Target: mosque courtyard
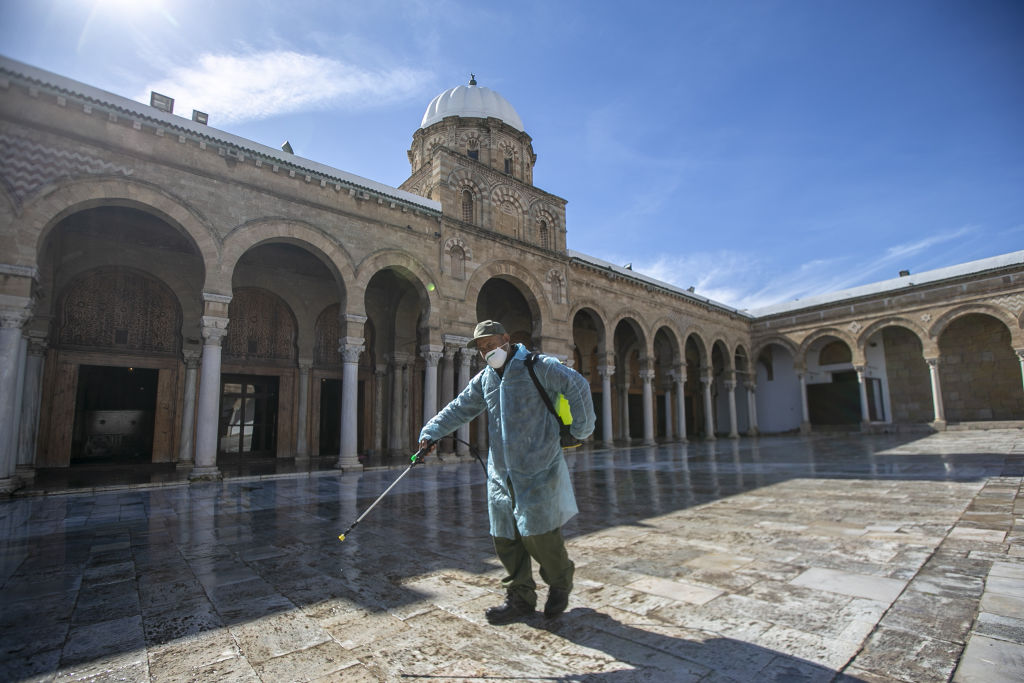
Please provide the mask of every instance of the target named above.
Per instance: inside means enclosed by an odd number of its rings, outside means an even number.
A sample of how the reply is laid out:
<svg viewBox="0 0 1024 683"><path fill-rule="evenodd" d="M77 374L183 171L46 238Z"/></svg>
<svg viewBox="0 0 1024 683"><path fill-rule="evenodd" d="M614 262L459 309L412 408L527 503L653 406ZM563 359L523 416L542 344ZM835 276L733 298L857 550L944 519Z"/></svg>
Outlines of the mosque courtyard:
<svg viewBox="0 0 1024 683"><path fill-rule="evenodd" d="M415 468L340 542L337 537L402 472L402 467L341 474L328 470L247 476L194 485L173 481L42 494L40 485L0 504L0 680L9 681L659 681L941 681L1024 681L1024 532L1016 522L1023 514L1024 430L1006 429L932 434L787 436L587 451L568 454L581 514L564 529L578 570L568 612L549 621L539 613L520 624L488 626L482 611L504 599L487 528L482 468L474 460L434 462Z"/></svg>

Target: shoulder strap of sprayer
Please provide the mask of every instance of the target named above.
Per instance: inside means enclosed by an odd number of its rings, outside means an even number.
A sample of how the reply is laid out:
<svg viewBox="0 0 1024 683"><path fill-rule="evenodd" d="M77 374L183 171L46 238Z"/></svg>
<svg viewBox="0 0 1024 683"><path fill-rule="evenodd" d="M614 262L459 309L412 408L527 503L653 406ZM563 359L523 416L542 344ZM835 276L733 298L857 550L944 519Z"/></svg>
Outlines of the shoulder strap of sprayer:
<svg viewBox="0 0 1024 683"><path fill-rule="evenodd" d="M525 363L532 380L546 407L556 419L560 425L563 424L561 419L555 409L549 396L540 383L535 372L534 366L540 356L534 352L530 352L526 358Z"/></svg>

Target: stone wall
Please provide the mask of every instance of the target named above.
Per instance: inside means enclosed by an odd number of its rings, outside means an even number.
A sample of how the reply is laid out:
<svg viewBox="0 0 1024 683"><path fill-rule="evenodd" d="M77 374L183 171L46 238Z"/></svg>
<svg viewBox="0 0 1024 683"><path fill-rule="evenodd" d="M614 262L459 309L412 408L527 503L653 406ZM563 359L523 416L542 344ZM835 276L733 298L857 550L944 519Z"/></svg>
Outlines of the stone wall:
<svg viewBox="0 0 1024 683"><path fill-rule="evenodd" d="M892 414L892 421L898 423L919 423L930 422L933 418L933 407L930 389L929 369L923 357L921 342L911 331L898 327L889 327L882 330L882 335Z"/></svg>
<svg viewBox="0 0 1024 683"><path fill-rule="evenodd" d="M955 320L945 331L939 339L940 359L940 375L947 421L1020 420L1024 415L1024 394L1019 363L1010 343L1010 331L999 321L986 315L974 314Z"/></svg>

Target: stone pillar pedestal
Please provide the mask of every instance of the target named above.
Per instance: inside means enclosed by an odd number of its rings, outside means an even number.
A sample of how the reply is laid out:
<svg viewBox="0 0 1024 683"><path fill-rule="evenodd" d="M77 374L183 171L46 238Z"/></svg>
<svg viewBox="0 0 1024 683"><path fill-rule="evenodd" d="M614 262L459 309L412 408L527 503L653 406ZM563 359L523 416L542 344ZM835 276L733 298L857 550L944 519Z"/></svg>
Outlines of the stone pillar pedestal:
<svg viewBox="0 0 1024 683"><path fill-rule="evenodd" d="M345 337L340 340L339 349L343 360L342 379L341 414L341 443L339 457L335 467L344 471L362 471L363 467L358 458L357 424L358 404L358 364L359 358L365 347L363 338Z"/></svg>
<svg viewBox="0 0 1024 683"><path fill-rule="evenodd" d="M309 459L310 455L308 441L309 409L310 377L311 377L312 359L299 359L298 405L298 420L295 453L296 461L304 461Z"/></svg>
<svg viewBox="0 0 1024 683"><path fill-rule="evenodd" d="M425 345L421 347L421 352L425 362L423 408L423 425L438 413L437 401L438 393L438 364L443 354L443 346Z"/></svg>
<svg viewBox="0 0 1024 683"><path fill-rule="evenodd" d="M613 447L614 441L612 399L613 398L611 381L615 371L615 367L611 365L603 365L596 368L602 379L602 438L603 444L607 447Z"/></svg>
<svg viewBox="0 0 1024 683"><path fill-rule="evenodd" d="M16 475L24 481L31 481L35 476L35 458L37 443L41 396L44 356L47 346L45 334L30 332L27 341L27 351L20 426L18 444L18 456L16 470Z"/></svg>
<svg viewBox="0 0 1024 683"><path fill-rule="evenodd" d="M201 359L197 422L196 428L195 465L189 476L190 480L197 481L216 480L223 477L216 464L218 448L219 409L221 389L221 344L230 320L226 317L214 316L202 316L202 332L204 343Z"/></svg>
<svg viewBox="0 0 1024 683"><path fill-rule="evenodd" d="M801 434L809 434L811 430L811 426L809 418L809 410L807 398L807 392L806 375L803 371L798 371L799 388L800 394L802 417L800 428Z"/></svg>
<svg viewBox="0 0 1024 683"><path fill-rule="evenodd" d="M687 431L685 405L685 392L686 372L685 365L675 372L674 378L676 395L676 405L678 432L679 441L683 443L687 443L688 439Z"/></svg>
<svg viewBox="0 0 1024 683"><path fill-rule="evenodd" d="M198 369L199 369L202 352L194 350L183 350L183 357L185 366L184 395L182 420L177 468L183 470L191 470L194 465L195 441L195 425Z"/></svg>
<svg viewBox="0 0 1024 683"><path fill-rule="evenodd" d="M711 387L713 380L710 369L705 375L700 378L704 403L706 439L710 441L716 440L714 415L711 391Z"/></svg>
<svg viewBox="0 0 1024 683"><path fill-rule="evenodd" d="M747 435L753 437L759 434L757 414L756 387L756 383L751 381L744 384L747 390L748 416L748 422L749 422Z"/></svg>
<svg viewBox="0 0 1024 683"><path fill-rule="evenodd" d="M728 435L730 439L735 439L739 438L735 393L737 383L733 378L724 382L727 392L729 415L729 426L730 430Z"/></svg>
<svg viewBox="0 0 1024 683"><path fill-rule="evenodd" d="M460 358L460 364L458 384L460 393L467 387L471 379L470 366L473 357L477 352L473 349L463 347L459 350ZM455 450L458 456L462 457L469 456L469 446L470 428L468 422L459 427L456 432L458 439Z"/></svg>
<svg viewBox="0 0 1024 683"><path fill-rule="evenodd" d="M942 395L939 368L939 358L925 358L930 373L932 397L933 402L934 418L932 425L937 431L944 431L947 425L944 412L944 407Z"/></svg>
<svg viewBox="0 0 1024 683"><path fill-rule="evenodd" d="M643 419L644 430L643 439L644 445L655 445L654 428L653 389L652 385L655 374L653 370L646 369L639 373L642 383Z"/></svg>

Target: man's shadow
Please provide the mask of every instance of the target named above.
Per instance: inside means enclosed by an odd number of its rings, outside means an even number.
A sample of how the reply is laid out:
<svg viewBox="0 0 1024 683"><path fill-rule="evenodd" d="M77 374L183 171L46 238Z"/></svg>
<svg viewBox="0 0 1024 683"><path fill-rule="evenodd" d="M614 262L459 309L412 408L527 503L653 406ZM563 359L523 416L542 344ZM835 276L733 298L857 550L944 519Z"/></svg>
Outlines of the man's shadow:
<svg viewBox="0 0 1024 683"><path fill-rule="evenodd" d="M589 608L575 608L556 619L531 619L528 623L583 647L602 652L627 666L615 671L571 674L552 680L611 683L634 683L638 681L685 683L692 681L711 680L734 680L740 682L830 682L853 683L860 680L812 662L743 641L717 636L700 639L698 632L679 627L680 638L625 624L608 615ZM662 630L673 628L669 623Z"/></svg>

